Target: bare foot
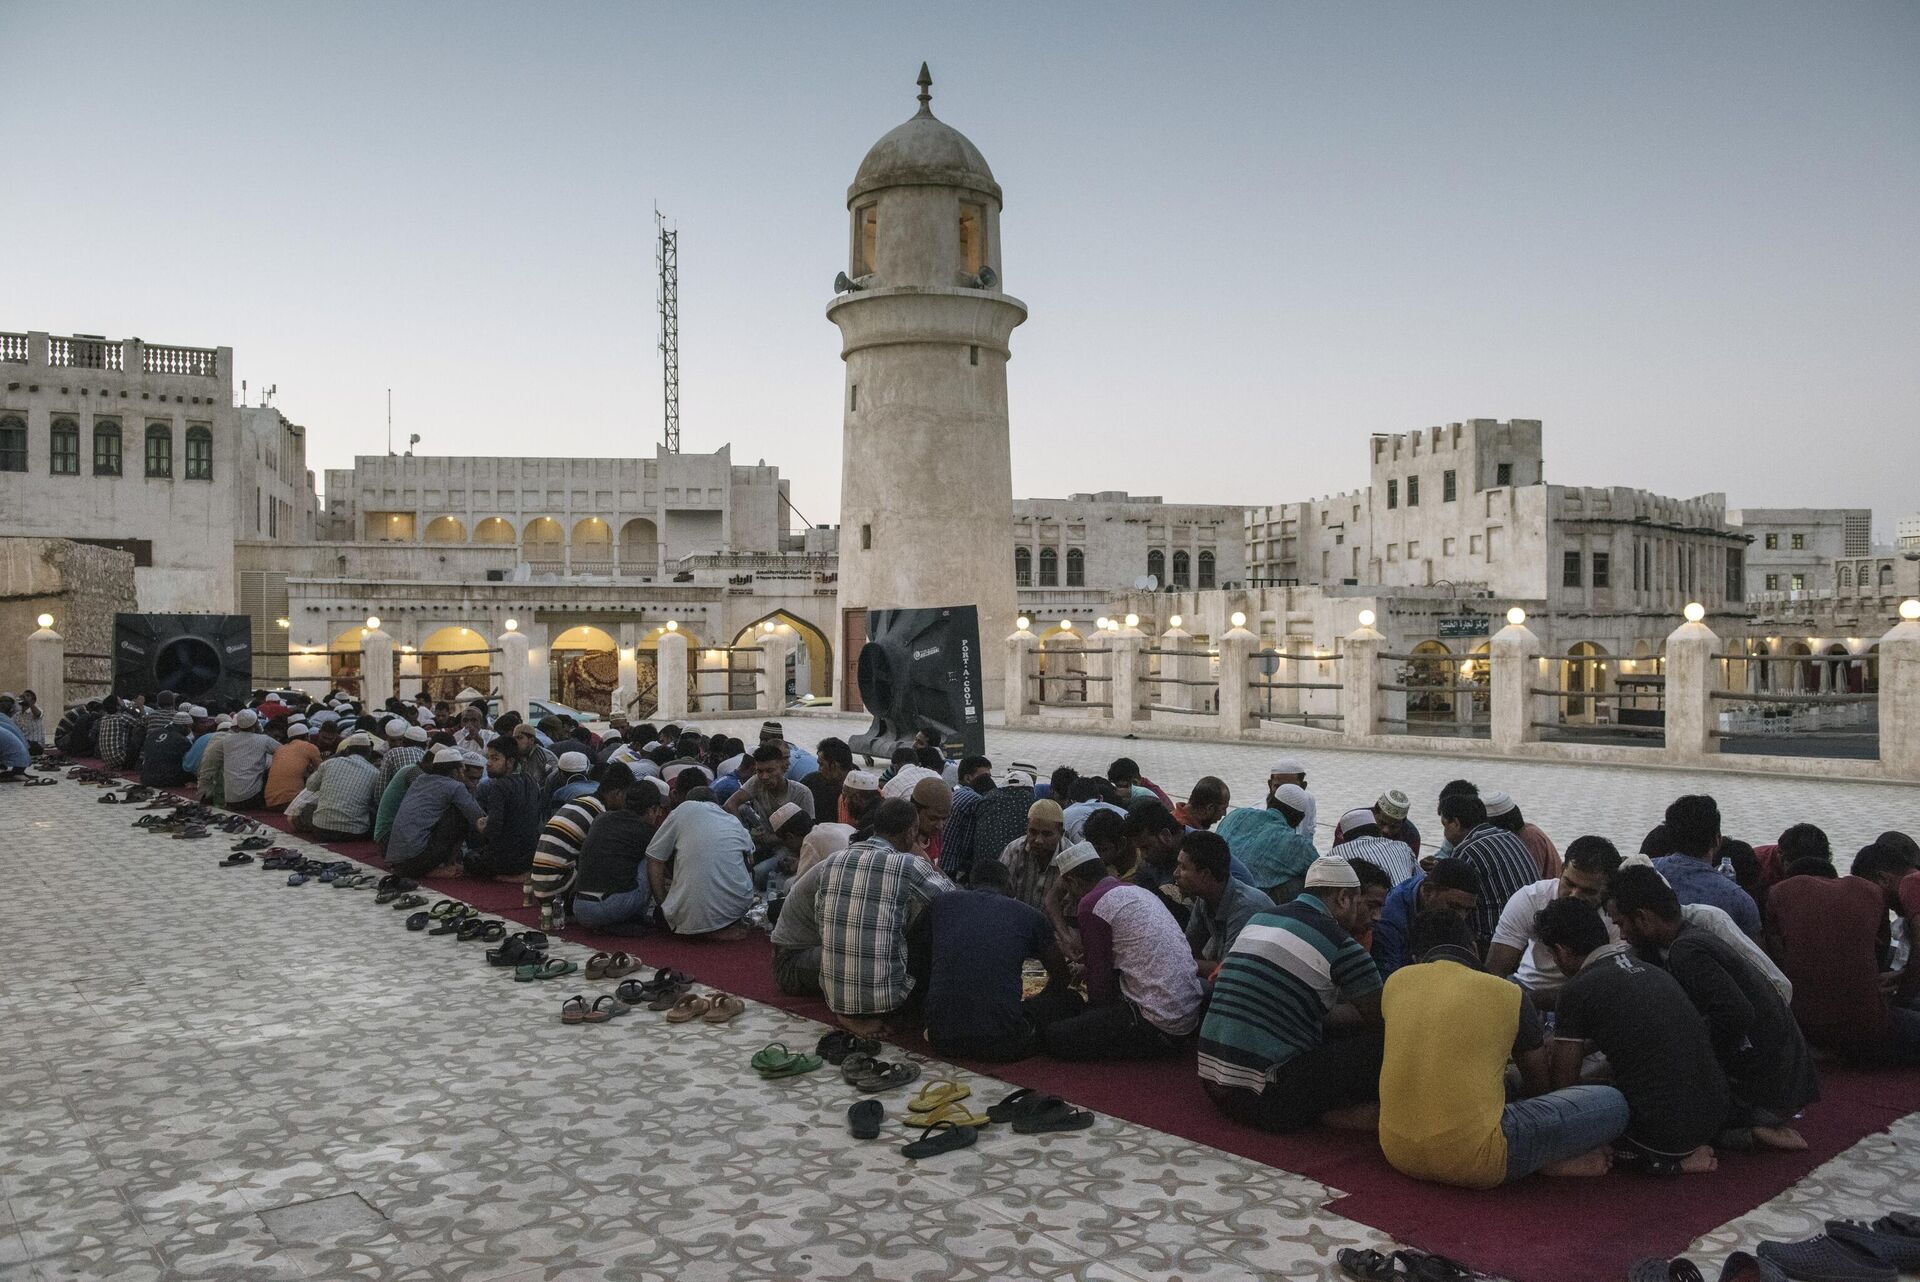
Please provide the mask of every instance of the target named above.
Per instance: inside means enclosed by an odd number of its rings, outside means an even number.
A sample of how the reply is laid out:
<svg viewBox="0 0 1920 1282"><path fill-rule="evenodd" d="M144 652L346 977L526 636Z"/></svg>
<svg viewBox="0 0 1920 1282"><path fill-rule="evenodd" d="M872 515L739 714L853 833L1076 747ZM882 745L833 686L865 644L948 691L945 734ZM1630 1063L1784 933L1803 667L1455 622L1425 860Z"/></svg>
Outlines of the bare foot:
<svg viewBox="0 0 1920 1282"><path fill-rule="evenodd" d="M1329 1111L1321 1116L1321 1122L1330 1127L1349 1130L1378 1131L1380 1109L1378 1103L1368 1103Z"/></svg>
<svg viewBox="0 0 1920 1282"><path fill-rule="evenodd" d="M1610 1149L1603 1147L1575 1157L1552 1163L1540 1168L1540 1174L1555 1177L1596 1177L1608 1174L1612 1168L1612 1154Z"/></svg>
<svg viewBox="0 0 1920 1282"><path fill-rule="evenodd" d="M839 1017L839 1022L844 1029L857 1036L876 1040L885 1030L885 1022L879 1019L844 1015Z"/></svg>
<svg viewBox="0 0 1920 1282"><path fill-rule="evenodd" d="M462 876L465 868L459 863L455 862L442 865L432 870L427 876L433 878L453 878Z"/></svg>
<svg viewBox="0 0 1920 1282"><path fill-rule="evenodd" d="M1784 1126L1755 1126L1751 1129L1755 1140L1761 1147L1784 1151L1804 1151L1808 1146L1807 1142L1797 1130Z"/></svg>
<svg viewBox="0 0 1920 1282"><path fill-rule="evenodd" d="M1680 1163L1680 1168L1683 1173L1707 1173L1717 1170L1717 1157L1711 1146L1703 1145L1686 1156Z"/></svg>
<svg viewBox="0 0 1920 1282"><path fill-rule="evenodd" d="M738 923L710 932L698 937L704 939L719 942L730 942L746 938L754 933L751 927Z"/></svg>

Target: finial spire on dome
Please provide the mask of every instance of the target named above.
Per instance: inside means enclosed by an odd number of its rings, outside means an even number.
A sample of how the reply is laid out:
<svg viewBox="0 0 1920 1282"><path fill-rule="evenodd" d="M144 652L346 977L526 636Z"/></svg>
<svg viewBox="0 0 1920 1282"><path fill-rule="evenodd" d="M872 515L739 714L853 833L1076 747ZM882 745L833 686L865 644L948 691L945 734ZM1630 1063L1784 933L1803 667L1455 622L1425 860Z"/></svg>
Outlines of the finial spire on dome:
<svg viewBox="0 0 1920 1282"><path fill-rule="evenodd" d="M931 96L930 89L932 78L927 64L923 61L917 81L920 91L918 95L920 106L918 114L924 116L931 116L930 102Z"/></svg>

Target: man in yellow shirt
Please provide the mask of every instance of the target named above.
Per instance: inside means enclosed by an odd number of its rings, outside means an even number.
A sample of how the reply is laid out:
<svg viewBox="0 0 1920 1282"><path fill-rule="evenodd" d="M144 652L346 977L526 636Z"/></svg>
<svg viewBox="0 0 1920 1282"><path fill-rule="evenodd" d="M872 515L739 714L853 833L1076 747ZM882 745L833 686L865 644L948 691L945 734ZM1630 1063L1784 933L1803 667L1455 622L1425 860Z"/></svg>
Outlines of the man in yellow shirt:
<svg viewBox="0 0 1920 1282"><path fill-rule="evenodd" d="M1386 1041L1380 1083L1379 1141L1391 1166L1415 1178L1472 1188L1491 1188L1539 1171L1552 1175L1600 1175L1610 1168L1610 1144L1628 1125L1626 1097L1610 1086L1579 1085L1549 1092L1545 1026L1528 996L1518 985L1482 971L1476 957L1472 929L1460 915L1438 909L1418 915L1411 936L1411 954L1421 960L1392 974L1381 997ZM1518 1065L1527 1097L1507 1103L1505 1081L1509 1059Z"/></svg>

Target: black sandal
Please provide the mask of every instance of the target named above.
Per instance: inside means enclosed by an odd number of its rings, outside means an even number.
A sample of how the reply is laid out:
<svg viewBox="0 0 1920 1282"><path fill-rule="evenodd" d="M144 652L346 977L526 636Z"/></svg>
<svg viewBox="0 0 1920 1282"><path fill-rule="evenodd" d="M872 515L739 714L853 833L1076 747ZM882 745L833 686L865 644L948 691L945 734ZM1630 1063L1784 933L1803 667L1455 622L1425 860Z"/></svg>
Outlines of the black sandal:
<svg viewBox="0 0 1920 1282"><path fill-rule="evenodd" d="M947 1121L940 1121L924 1129L919 1138L903 1146L900 1152L910 1160L920 1160L971 1146L977 1141L977 1128L972 1126L957 1126Z"/></svg>

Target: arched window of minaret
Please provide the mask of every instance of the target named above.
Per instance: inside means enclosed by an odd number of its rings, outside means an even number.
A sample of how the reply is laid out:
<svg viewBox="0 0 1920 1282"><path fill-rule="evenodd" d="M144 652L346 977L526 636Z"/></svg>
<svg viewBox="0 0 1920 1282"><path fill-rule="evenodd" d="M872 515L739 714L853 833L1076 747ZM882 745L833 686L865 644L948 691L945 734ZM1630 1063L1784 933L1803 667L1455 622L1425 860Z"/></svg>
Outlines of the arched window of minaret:
<svg viewBox="0 0 1920 1282"><path fill-rule="evenodd" d="M985 234L985 220L982 206L971 203L962 203L960 207L959 230L959 244L962 273L970 276L977 275L986 261L984 238Z"/></svg>
<svg viewBox="0 0 1920 1282"><path fill-rule="evenodd" d="M877 203L869 203L855 210L854 276L871 275L875 270L877 234Z"/></svg>

